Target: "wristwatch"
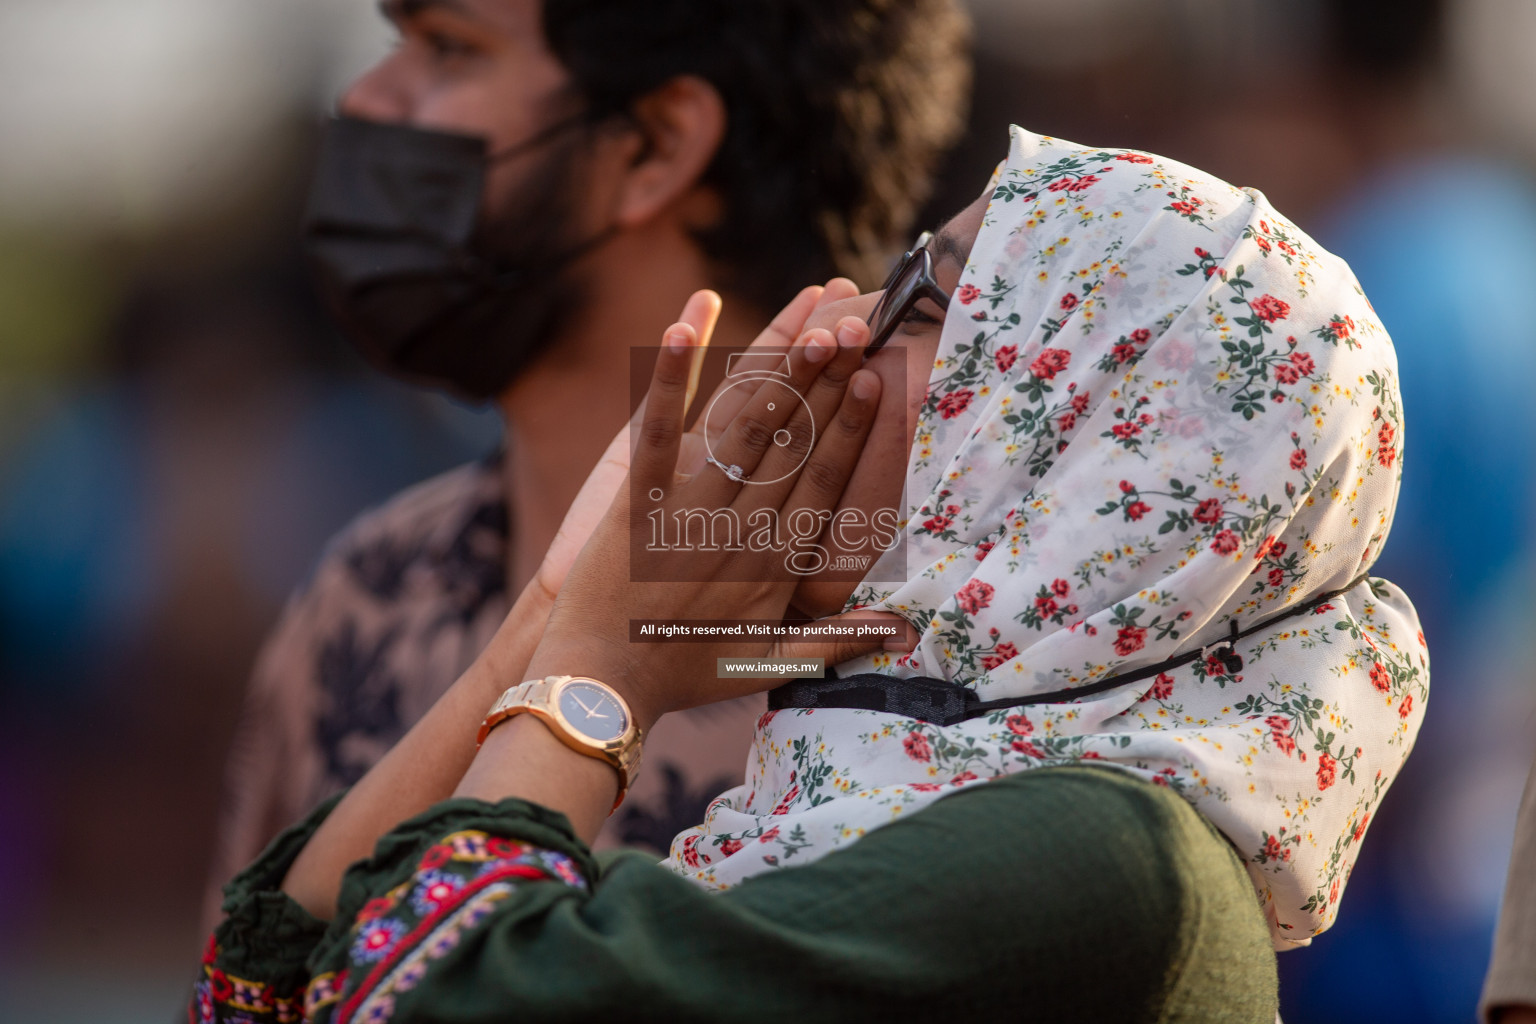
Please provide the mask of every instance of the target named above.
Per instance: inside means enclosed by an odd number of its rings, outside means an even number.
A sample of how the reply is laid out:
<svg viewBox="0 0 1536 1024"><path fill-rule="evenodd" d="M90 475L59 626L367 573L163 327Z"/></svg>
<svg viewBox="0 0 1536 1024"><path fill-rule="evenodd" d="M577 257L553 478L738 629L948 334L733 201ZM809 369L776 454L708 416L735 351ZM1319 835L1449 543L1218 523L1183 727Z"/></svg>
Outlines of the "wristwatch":
<svg viewBox="0 0 1536 1024"><path fill-rule="evenodd" d="M577 676L555 675L513 686L503 693L487 714L477 735L477 745L482 744L495 725L526 711L539 718L565 745L578 752L606 761L618 772L620 781L614 809L620 805L640 766L642 736L625 701L614 689L595 679Z"/></svg>

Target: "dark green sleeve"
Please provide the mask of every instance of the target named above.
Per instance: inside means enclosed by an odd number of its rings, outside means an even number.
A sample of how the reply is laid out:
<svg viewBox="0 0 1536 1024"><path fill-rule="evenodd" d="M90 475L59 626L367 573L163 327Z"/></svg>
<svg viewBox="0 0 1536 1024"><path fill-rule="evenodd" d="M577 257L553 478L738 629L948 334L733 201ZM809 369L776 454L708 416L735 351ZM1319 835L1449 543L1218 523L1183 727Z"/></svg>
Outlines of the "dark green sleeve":
<svg viewBox="0 0 1536 1024"><path fill-rule="evenodd" d="M1034 770L960 792L810 865L770 873L722 894L709 894L637 854L616 858L589 888L591 863L558 817L513 800L493 806L464 801L442 805L387 837L375 857L348 872L339 920L314 947L310 1007L316 1020L477 1021L751 1020L966 1019L988 1013L1015 1020L1273 1022L1277 1003L1274 958L1251 885L1231 848L1179 797L1112 769L1066 768ZM442 903L424 898L435 884Z"/></svg>

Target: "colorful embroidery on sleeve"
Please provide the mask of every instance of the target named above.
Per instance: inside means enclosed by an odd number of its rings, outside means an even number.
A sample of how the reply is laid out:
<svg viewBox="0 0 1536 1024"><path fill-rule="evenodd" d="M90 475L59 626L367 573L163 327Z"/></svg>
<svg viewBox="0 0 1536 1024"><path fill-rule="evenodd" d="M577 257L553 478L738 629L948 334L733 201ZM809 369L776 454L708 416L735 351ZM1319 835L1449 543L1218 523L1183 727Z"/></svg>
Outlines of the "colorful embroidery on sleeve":
<svg viewBox="0 0 1536 1024"><path fill-rule="evenodd" d="M291 1022L382 1022L392 1018L398 997L417 987L435 961L445 957L525 881L556 881L585 892L589 885L572 859L564 854L475 830L463 830L446 836L426 851L409 880L365 904L354 919L345 945L346 969L315 975L306 987L287 997L278 997L270 985L229 976L216 965L222 951L212 939L204 956L204 977L196 984L188 1020L194 1024L287 1024Z"/></svg>
<svg viewBox="0 0 1536 1024"><path fill-rule="evenodd" d="M334 1020L339 1024L354 1021L383 1022L393 1015L397 997L416 987L433 963L456 947L465 933L481 924L497 904L513 894L522 881L556 880L585 892L588 884L569 856L472 829L449 834L425 852L411 880L365 906L356 920L349 949L350 969L358 980L355 990L346 993Z"/></svg>
<svg viewBox="0 0 1536 1024"><path fill-rule="evenodd" d="M211 935L202 958L202 976L194 986L193 997L188 1009L189 1024L210 1024L217 1021L225 1021L231 1024L290 1024L308 1019L305 1010L305 990L304 986L287 996L278 996L272 984L240 978L227 973L217 966L221 949Z"/></svg>

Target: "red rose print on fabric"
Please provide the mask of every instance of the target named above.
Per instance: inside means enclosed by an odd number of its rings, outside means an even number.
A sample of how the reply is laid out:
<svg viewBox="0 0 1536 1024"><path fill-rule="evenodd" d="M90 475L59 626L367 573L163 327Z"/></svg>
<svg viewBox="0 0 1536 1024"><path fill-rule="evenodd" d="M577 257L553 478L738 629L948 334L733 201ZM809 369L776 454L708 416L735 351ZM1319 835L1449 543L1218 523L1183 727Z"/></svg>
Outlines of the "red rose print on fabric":
<svg viewBox="0 0 1536 1024"><path fill-rule="evenodd" d="M1370 681L1376 689L1384 693L1389 692L1391 688L1391 676L1385 665L1378 661L1372 664L1369 674Z"/></svg>
<svg viewBox="0 0 1536 1024"><path fill-rule="evenodd" d="M1020 738L1012 741L1010 745L1012 750L1028 757L1039 759L1044 759L1045 755L1031 740Z"/></svg>
<svg viewBox="0 0 1536 1024"><path fill-rule="evenodd" d="M923 528L929 532L940 533L949 528L953 523L955 517L961 510L959 505L949 504L924 521Z"/></svg>
<svg viewBox="0 0 1536 1024"><path fill-rule="evenodd" d="M1392 467L1396 457L1396 451L1393 441L1395 437L1395 431L1391 423L1384 423L1378 433L1378 449L1377 458L1379 463L1384 467Z"/></svg>
<svg viewBox="0 0 1536 1024"><path fill-rule="evenodd" d="M955 296L961 304L970 304L982 294L980 289L972 284L964 284L957 289Z"/></svg>
<svg viewBox="0 0 1536 1024"><path fill-rule="evenodd" d="M975 615L982 609L991 604L995 589L992 585L980 580L972 579L965 584L956 594L957 604L968 614Z"/></svg>
<svg viewBox="0 0 1536 1024"><path fill-rule="evenodd" d="M989 671L996 668L1017 656L1019 652L1015 645L1010 642L1003 642L998 645L993 653L981 657L981 663L984 668Z"/></svg>
<svg viewBox="0 0 1536 1024"><path fill-rule="evenodd" d="M1119 629L1114 646L1117 655L1123 657L1142 649L1145 645L1146 629L1141 627L1127 626Z"/></svg>
<svg viewBox="0 0 1536 1024"><path fill-rule="evenodd" d="M1272 323L1285 318L1289 315L1290 307L1288 303L1266 293L1253 300L1250 305L1255 315L1264 321Z"/></svg>
<svg viewBox="0 0 1536 1024"><path fill-rule="evenodd" d="M1100 180L1097 176L1090 174L1077 178L1061 178L1048 185L1047 190L1053 192L1082 192Z"/></svg>
<svg viewBox="0 0 1536 1024"><path fill-rule="evenodd" d="M782 815L787 813L800 794L800 787L797 783L790 786L770 812L771 815Z"/></svg>
<svg viewBox="0 0 1536 1024"><path fill-rule="evenodd" d="M1317 773L1317 783L1319 791L1327 790L1336 782L1336 759L1328 753L1324 752L1319 755Z"/></svg>
<svg viewBox="0 0 1536 1024"><path fill-rule="evenodd" d="M968 389L962 389L945 394L940 400L937 407L943 419L951 419L965 411L974 397L974 393Z"/></svg>
<svg viewBox="0 0 1536 1024"><path fill-rule="evenodd" d="M1362 838L1365 832L1371 817L1371 813L1367 811L1353 831L1352 836L1353 840L1358 843Z"/></svg>
<svg viewBox="0 0 1536 1024"><path fill-rule="evenodd" d="M1283 716L1271 715L1264 720L1271 730L1271 740L1278 749L1287 756L1291 756L1296 748L1296 743L1290 732L1292 725L1291 720Z"/></svg>

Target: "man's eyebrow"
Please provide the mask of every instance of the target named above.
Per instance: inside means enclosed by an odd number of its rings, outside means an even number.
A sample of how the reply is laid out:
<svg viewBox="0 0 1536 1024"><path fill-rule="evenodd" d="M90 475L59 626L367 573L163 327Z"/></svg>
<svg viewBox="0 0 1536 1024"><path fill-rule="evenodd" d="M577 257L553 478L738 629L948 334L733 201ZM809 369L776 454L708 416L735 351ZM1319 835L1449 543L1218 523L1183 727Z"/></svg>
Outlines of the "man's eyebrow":
<svg viewBox="0 0 1536 1024"><path fill-rule="evenodd" d="M381 13L388 20L397 22L411 19L432 8L441 8L466 16L472 15L467 5L460 0L380 0L378 6Z"/></svg>

